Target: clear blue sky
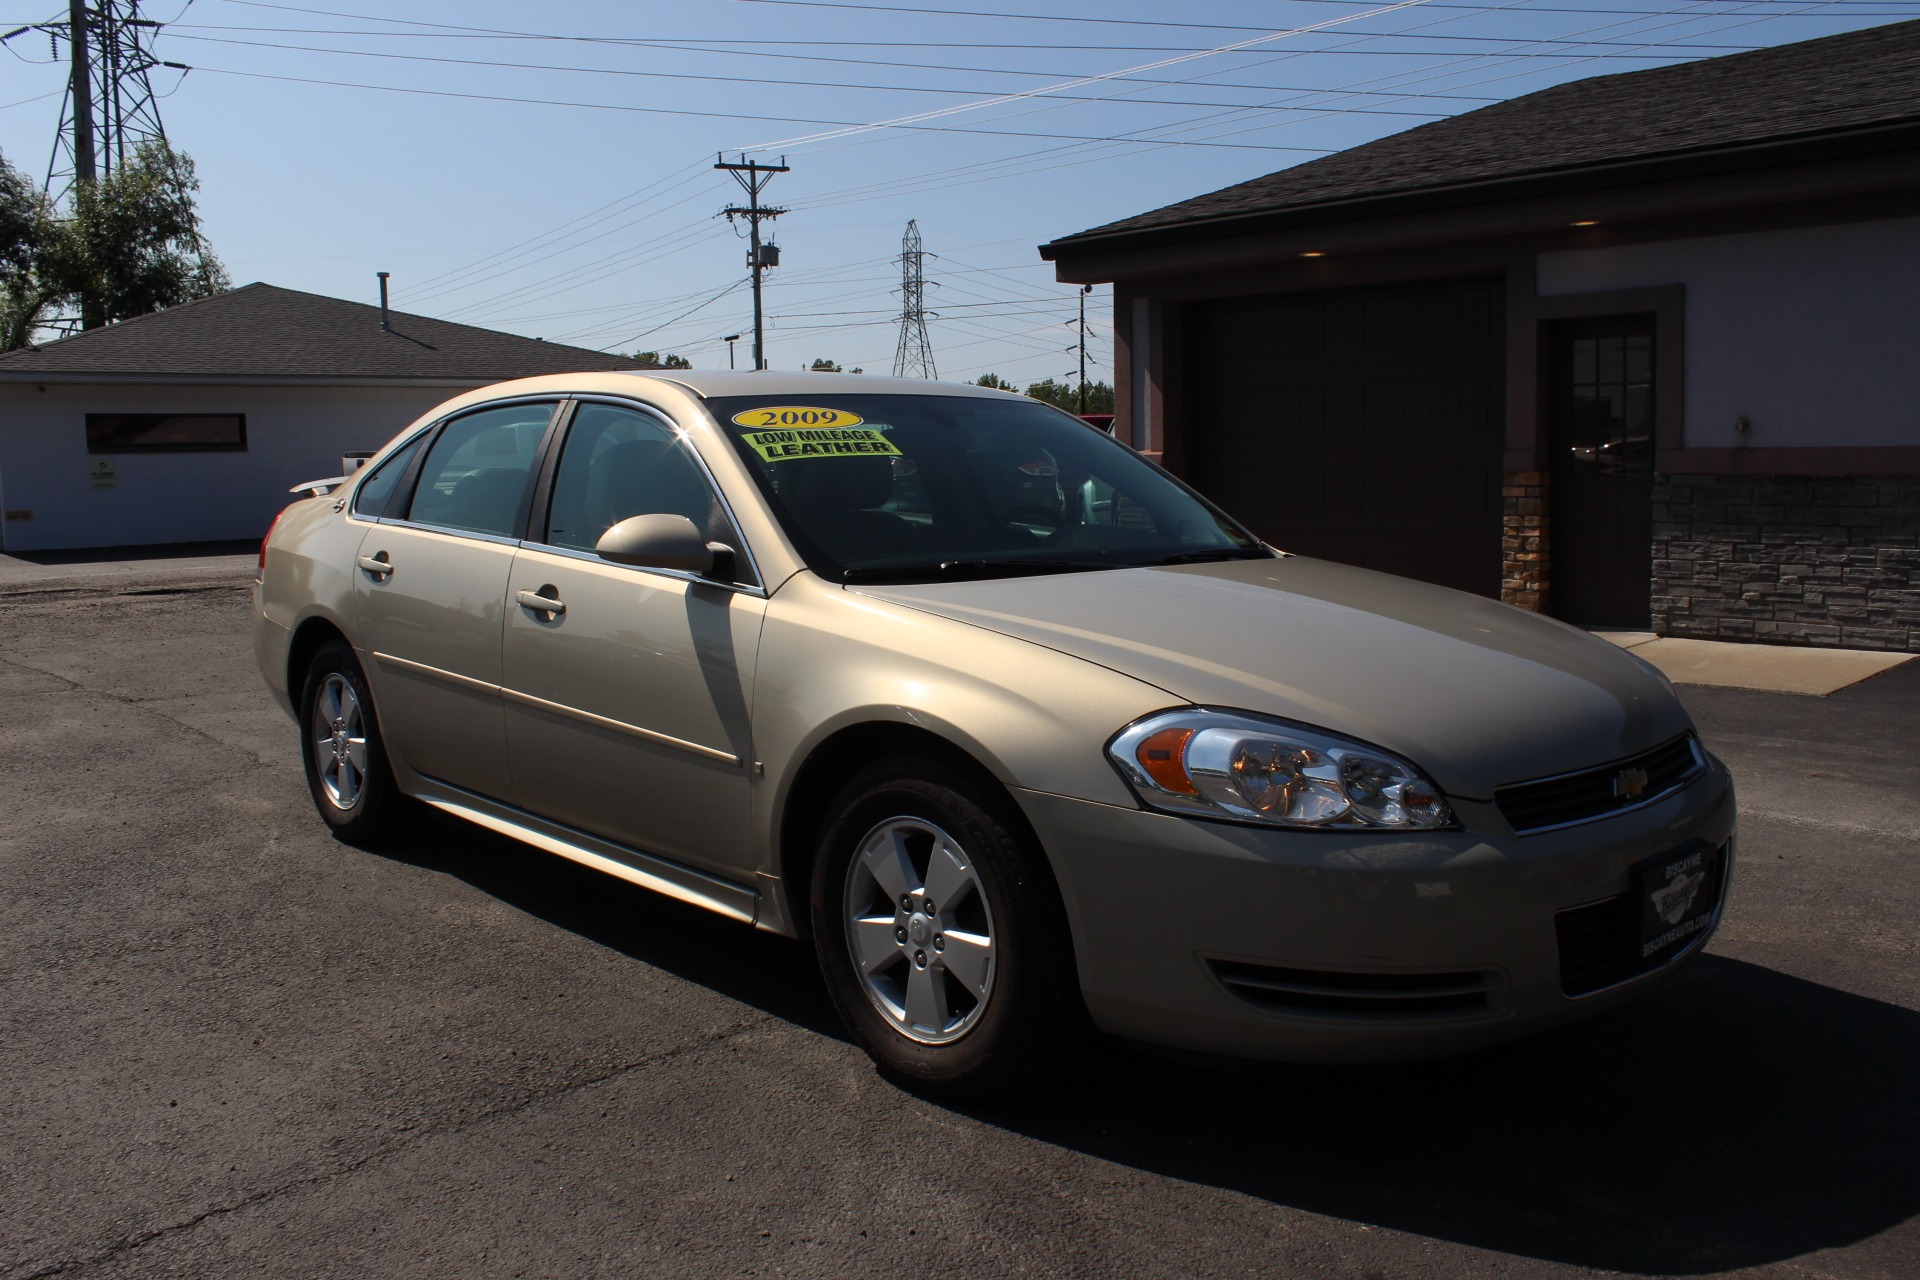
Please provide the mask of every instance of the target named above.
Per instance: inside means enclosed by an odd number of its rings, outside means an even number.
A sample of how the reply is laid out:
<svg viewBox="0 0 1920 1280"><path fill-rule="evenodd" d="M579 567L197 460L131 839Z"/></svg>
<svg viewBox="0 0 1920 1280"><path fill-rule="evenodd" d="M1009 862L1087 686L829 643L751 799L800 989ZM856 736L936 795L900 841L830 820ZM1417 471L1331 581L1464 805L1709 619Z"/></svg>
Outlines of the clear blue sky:
<svg viewBox="0 0 1920 1280"><path fill-rule="evenodd" d="M932 345L943 378L996 372L1022 383L1072 371L1074 295L1035 254L1039 243L1555 82L1670 63L1920 16L1920 0L1524 0L1387 0L900 0L680 0L676 3L311 0L146 0L142 14L166 22L154 52L195 69L153 73L169 138L198 162L206 233L235 278L373 301L376 270L392 271L395 307L599 349L681 351L702 367L726 366L724 334L751 331L743 279L744 244L716 212L740 193L712 164L718 150L790 162L767 196L793 210L774 224L784 257L768 288L770 363L794 369L820 356L886 373L896 349L900 235L917 218L926 246ZM40 32L28 32L0 54L0 153L35 177L45 176L66 74ZM1110 305L1102 288L1091 302L1093 376L1110 378ZM64 0L0 0L0 30L65 15Z"/></svg>

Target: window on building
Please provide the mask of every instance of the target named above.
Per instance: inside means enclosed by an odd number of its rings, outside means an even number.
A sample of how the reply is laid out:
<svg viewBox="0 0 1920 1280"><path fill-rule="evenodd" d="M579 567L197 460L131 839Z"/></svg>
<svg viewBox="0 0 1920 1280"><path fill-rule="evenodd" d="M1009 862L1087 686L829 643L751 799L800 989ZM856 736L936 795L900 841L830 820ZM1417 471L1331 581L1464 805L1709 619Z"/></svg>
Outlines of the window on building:
<svg viewBox="0 0 1920 1280"><path fill-rule="evenodd" d="M85 420L88 453L98 454L227 451L245 451L247 447L245 414L87 414Z"/></svg>
<svg viewBox="0 0 1920 1280"><path fill-rule="evenodd" d="M1598 475L1650 474L1654 464L1653 335L1651 317L1635 317L1616 321L1592 323L1563 330L1564 346L1560 354L1562 447L1571 453L1571 460Z"/></svg>

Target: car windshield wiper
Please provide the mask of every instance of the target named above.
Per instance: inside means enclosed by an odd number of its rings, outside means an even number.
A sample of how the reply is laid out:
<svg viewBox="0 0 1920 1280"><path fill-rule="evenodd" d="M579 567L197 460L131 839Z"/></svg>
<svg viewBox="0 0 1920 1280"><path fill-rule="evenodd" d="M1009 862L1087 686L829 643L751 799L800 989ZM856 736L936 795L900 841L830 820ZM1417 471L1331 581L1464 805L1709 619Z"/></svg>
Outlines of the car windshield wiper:
<svg viewBox="0 0 1920 1280"><path fill-rule="evenodd" d="M1270 554L1261 547L1245 548L1222 548L1200 551L1178 553L1143 563L1140 567L1162 566L1263 558L1271 558Z"/></svg>
<svg viewBox="0 0 1920 1280"><path fill-rule="evenodd" d="M843 570L842 580L849 583L939 581L1025 576L1113 569L1126 566L1105 562L1046 560L999 560L971 559L907 565L855 567Z"/></svg>

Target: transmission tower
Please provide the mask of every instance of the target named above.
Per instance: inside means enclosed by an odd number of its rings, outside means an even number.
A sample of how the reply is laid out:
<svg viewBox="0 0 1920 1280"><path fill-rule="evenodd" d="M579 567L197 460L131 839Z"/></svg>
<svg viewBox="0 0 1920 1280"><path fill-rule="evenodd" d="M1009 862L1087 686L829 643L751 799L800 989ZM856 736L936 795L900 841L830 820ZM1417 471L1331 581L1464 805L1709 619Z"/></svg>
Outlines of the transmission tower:
<svg viewBox="0 0 1920 1280"><path fill-rule="evenodd" d="M899 261L902 267L902 299L901 328L893 372L895 377L917 377L936 380L937 373L925 322L928 315L923 302L923 260L925 256L916 220L910 220L906 229Z"/></svg>
<svg viewBox="0 0 1920 1280"><path fill-rule="evenodd" d="M46 191L57 203L67 201L76 183L106 177L123 166L142 142L166 140L149 73L156 66L188 71L184 64L157 60L146 46L163 24L140 15L140 0L70 0L68 20L38 24L9 33L5 39L36 29L49 33L57 56L62 40L68 47L70 71L59 128L48 169Z"/></svg>

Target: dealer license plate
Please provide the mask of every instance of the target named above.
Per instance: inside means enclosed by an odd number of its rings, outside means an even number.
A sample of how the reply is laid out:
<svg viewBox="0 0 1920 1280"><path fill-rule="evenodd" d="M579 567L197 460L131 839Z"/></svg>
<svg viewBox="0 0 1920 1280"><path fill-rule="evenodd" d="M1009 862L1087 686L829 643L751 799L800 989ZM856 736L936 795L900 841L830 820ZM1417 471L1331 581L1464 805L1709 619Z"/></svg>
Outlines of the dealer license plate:
<svg viewBox="0 0 1920 1280"><path fill-rule="evenodd" d="M1681 950L1710 926L1717 902L1722 850L1700 843L1640 864L1634 871L1634 892L1640 905L1639 957L1644 964L1655 964Z"/></svg>

